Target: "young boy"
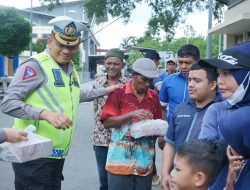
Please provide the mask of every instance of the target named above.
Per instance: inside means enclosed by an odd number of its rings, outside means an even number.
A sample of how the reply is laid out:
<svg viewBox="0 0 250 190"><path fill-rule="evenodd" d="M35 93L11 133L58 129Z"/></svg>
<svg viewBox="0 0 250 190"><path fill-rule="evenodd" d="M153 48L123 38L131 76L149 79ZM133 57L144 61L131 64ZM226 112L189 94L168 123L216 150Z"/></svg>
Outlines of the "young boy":
<svg viewBox="0 0 250 190"><path fill-rule="evenodd" d="M202 140L196 139L197 140L192 140L185 143L180 146L177 151L174 161L174 167L171 173L171 190L207 190L210 185L212 184L221 168L222 164L226 159L225 150L227 146L222 143L214 142L206 140Z"/></svg>

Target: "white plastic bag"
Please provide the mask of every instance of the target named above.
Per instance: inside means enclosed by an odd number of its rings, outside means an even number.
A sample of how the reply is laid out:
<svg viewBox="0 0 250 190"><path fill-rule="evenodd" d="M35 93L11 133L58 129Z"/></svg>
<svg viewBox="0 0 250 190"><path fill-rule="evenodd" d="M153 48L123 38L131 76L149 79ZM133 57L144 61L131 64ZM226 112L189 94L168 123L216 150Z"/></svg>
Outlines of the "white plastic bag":
<svg viewBox="0 0 250 190"><path fill-rule="evenodd" d="M32 160L44 157L48 157L52 152L52 141L49 139L33 133L34 132L30 132L33 131L34 126L30 125L24 130L28 132L28 141L24 141L16 143L9 143L7 142L0 144L0 160L4 160L5 161L21 163Z"/></svg>
<svg viewBox="0 0 250 190"><path fill-rule="evenodd" d="M146 136L163 136L166 134L168 127L168 123L164 120L159 119L155 120L151 119L153 120L145 120L135 123L130 126L130 133L132 137L137 138L143 137Z"/></svg>

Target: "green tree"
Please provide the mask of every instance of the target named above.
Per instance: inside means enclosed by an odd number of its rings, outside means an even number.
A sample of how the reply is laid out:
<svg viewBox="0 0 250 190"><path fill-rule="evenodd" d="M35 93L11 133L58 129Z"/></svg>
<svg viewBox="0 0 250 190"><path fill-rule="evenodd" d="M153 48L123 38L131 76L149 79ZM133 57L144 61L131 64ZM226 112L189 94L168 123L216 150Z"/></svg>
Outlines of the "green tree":
<svg viewBox="0 0 250 190"><path fill-rule="evenodd" d="M146 36L145 37L139 38L138 41L138 46L146 48L151 48L159 50L161 50L162 43L159 38L155 38Z"/></svg>
<svg viewBox="0 0 250 190"><path fill-rule="evenodd" d="M212 35L212 57L214 58L218 56L221 51L223 51L223 35L221 35L221 40L219 40L219 35Z"/></svg>
<svg viewBox="0 0 250 190"><path fill-rule="evenodd" d="M187 37L180 37L182 38L174 39L171 42L165 41L162 42L162 50L165 51L173 51L174 55L176 55L180 47L186 44L187 44ZM207 39L203 36L200 35L198 36L189 37L188 42L190 44L192 44L198 47L200 51L200 57L202 58L206 58L207 56ZM218 53L219 47L219 37L218 35L213 35L212 38L212 57L217 57L219 52ZM221 47L223 47L223 43L222 45L223 39L220 45L220 46Z"/></svg>
<svg viewBox="0 0 250 190"><path fill-rule="evenodd" d="M65 1L63 0L39 0L42 6L44 6L48 7L49 10L52 10L55 6L59 5Z"/></svg>
<svg viewBox="0 0 250 190"><path fill-rule="evenodd" d="M208 8L208 1L192 0L125 0L84 0L84 7L87 12L89 18L92 18L94 14L97 22L103 22L104 18L109 14L113 17L123 17L125 22L128 21L134 9L138 6L143 2L147 4L152 10L152 14L151 18L148 23L148 27L146 33L147 36L154 36L158 34L160 30L165 31L167 40L170 40L174 34L175 30L174 30L179 23L184 22L187 14L191 13L195 10L204 10ZM213 8L214 18L220 21L222 17L223 7L228 4L229 0L217 0L212 3L214 4ZM53 8L56 4L60 4L64 0L39 0L42 4L50 7L48 8Z"/></svg>
<svg viewBox="0 0 250 190"><path fill-rule="evenodd" d="M36 51L38 53L43 52L46 48L47 40L42 39L38 39L36 43L32 46L34 51Z"/></svg>
<svg viewBox="0 0 250 190"><path fill-rule="evenodd" d="M128 37L124 39L123 38L123 42L120 44L120 46L122 49L126 49L132 46L135 46L137 43L137 38L133 36L129 36L131 37Z"/></svg>
<svg viewBox="0 0 250 190"><path fill-rule="evenodd" d="M2 6L0 6L0 54L10 57L14 55L18 55L19 54L27 47L30 42L31 38L30 33L31 35L31 26L29 22L27 21L20 15L19 14L16 9Z"/></svg>
<svg viewBox="0 0 250 190"><path fill-rule="evenodd" d="M205 58L206 56L206 43L207 45L206 39L202 36L196 36L192 37L189 37L187 42L187 37L183 37L173 40L169 47L168 45L166 48L173 51L175 55L176 55L180 47L188 43L191 44L192 44L198 47L200 51L200 54L201 58Z"/></svg>
<svg viewBox="0 0 250 190"><path fill-rule="evenodd" d="M84 3L85 10L86 10L89 16L91 19L94 14L97 19L97 21L101 21L103 17L105 17L108 12L112 17L117 17L122 16L126 22L128 21L134 9L138 6L143 2L147 3L152 10L152 15L149 21L148 26L146 33L147 36L157 35L161 29L162 30L165 31L167 39L171 39L174 34L174 30L179 23L184 22L187 14L192 12L195 10L204 10L208 8L208 4L207 1L193 0L131 0L85 0ZM216 19L220 20L222 15L222 11L225 3L222 1L214 1L213 12Z"/></svg>
<svg viewBox="0 0 250 190"><path fill-rule="evenodd" d="M80 52L79 49L75 55L72 60L74 63L75 69L78 71L82 70L82 68L80 64L79 65L80 56Z"/></svg>
<svg viewBox="0 0 250 190"><path fill-rule="evenodd" d="M201 58L206 58L207 56L207 39L204 37L200 35L196 36L194 30L193 35L195 36L189 37L187 40L187 37L183 37L176 39L172 39L170 42L166 40L162 41L158 38L142 37L138 39L135 45L136 46L147 48L151 48L155 49L159 51L172 51L175 57L180 47L188 43L192 44L198 47L200 51ZM219 45L219 36L217 35L213 35L212 38L212 57L217 57L219 52L219 46L223 47L223 40L221 40L221 44ZM129 52L128 65L128 67L131 67L131 64L137 59L144 56L143 55L140 51L138 51L134 50Z"/></svg>
<svg viewBox="0 0 250 190"><path fill-rule="evenodd" d="M126 63L129 69L131 69L132 65L135 61L136 60L139 58L143 57L143 54L141 52L134 50L133 50L129 52L129 56L127 60L126 59Z"/></svg>

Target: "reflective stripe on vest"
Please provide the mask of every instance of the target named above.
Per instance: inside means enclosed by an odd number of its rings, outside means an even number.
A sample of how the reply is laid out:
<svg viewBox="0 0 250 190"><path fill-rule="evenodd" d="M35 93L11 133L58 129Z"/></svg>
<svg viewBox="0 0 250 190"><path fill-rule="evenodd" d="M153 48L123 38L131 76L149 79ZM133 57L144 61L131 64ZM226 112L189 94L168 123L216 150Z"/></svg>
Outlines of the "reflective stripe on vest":
<svg viewBox="0 0 250 190"><path fill-rule="evenodd" d="M45 91L46 92L53 102L57 107L60 111L60 112L64 112L64 110L60 105L52 93L47 87L48 86L43 86L43 87ZM38 89L37 92L46 105L54 112L56 112L56 109L50 104L42 93L40 89Z"/></svg>

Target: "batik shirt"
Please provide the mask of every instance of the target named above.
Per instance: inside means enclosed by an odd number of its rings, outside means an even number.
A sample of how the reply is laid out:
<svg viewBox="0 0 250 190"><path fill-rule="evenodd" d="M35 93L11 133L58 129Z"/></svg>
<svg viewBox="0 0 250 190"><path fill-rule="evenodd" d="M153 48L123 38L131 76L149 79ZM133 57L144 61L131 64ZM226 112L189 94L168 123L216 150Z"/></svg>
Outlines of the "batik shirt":
<svg viewBox="0 0 250 190"><path fill-rule="evenodd" d="M110 138L110 131L109 129L105 129L103 125L100 121L100 117L103 107L108 96L103 96L103 97L96 99L95 99L93 103L95 115L95 126L92 135L92 141L94 145L99 146L109 146ZM104 77L100 77L94 80L93 87L95 89L106 87L110 86L110 85L107 80L107 76L102 76ZM124 84L130 80L129 78L124 77L120 77L117 83L118 84Z"/></svg>

